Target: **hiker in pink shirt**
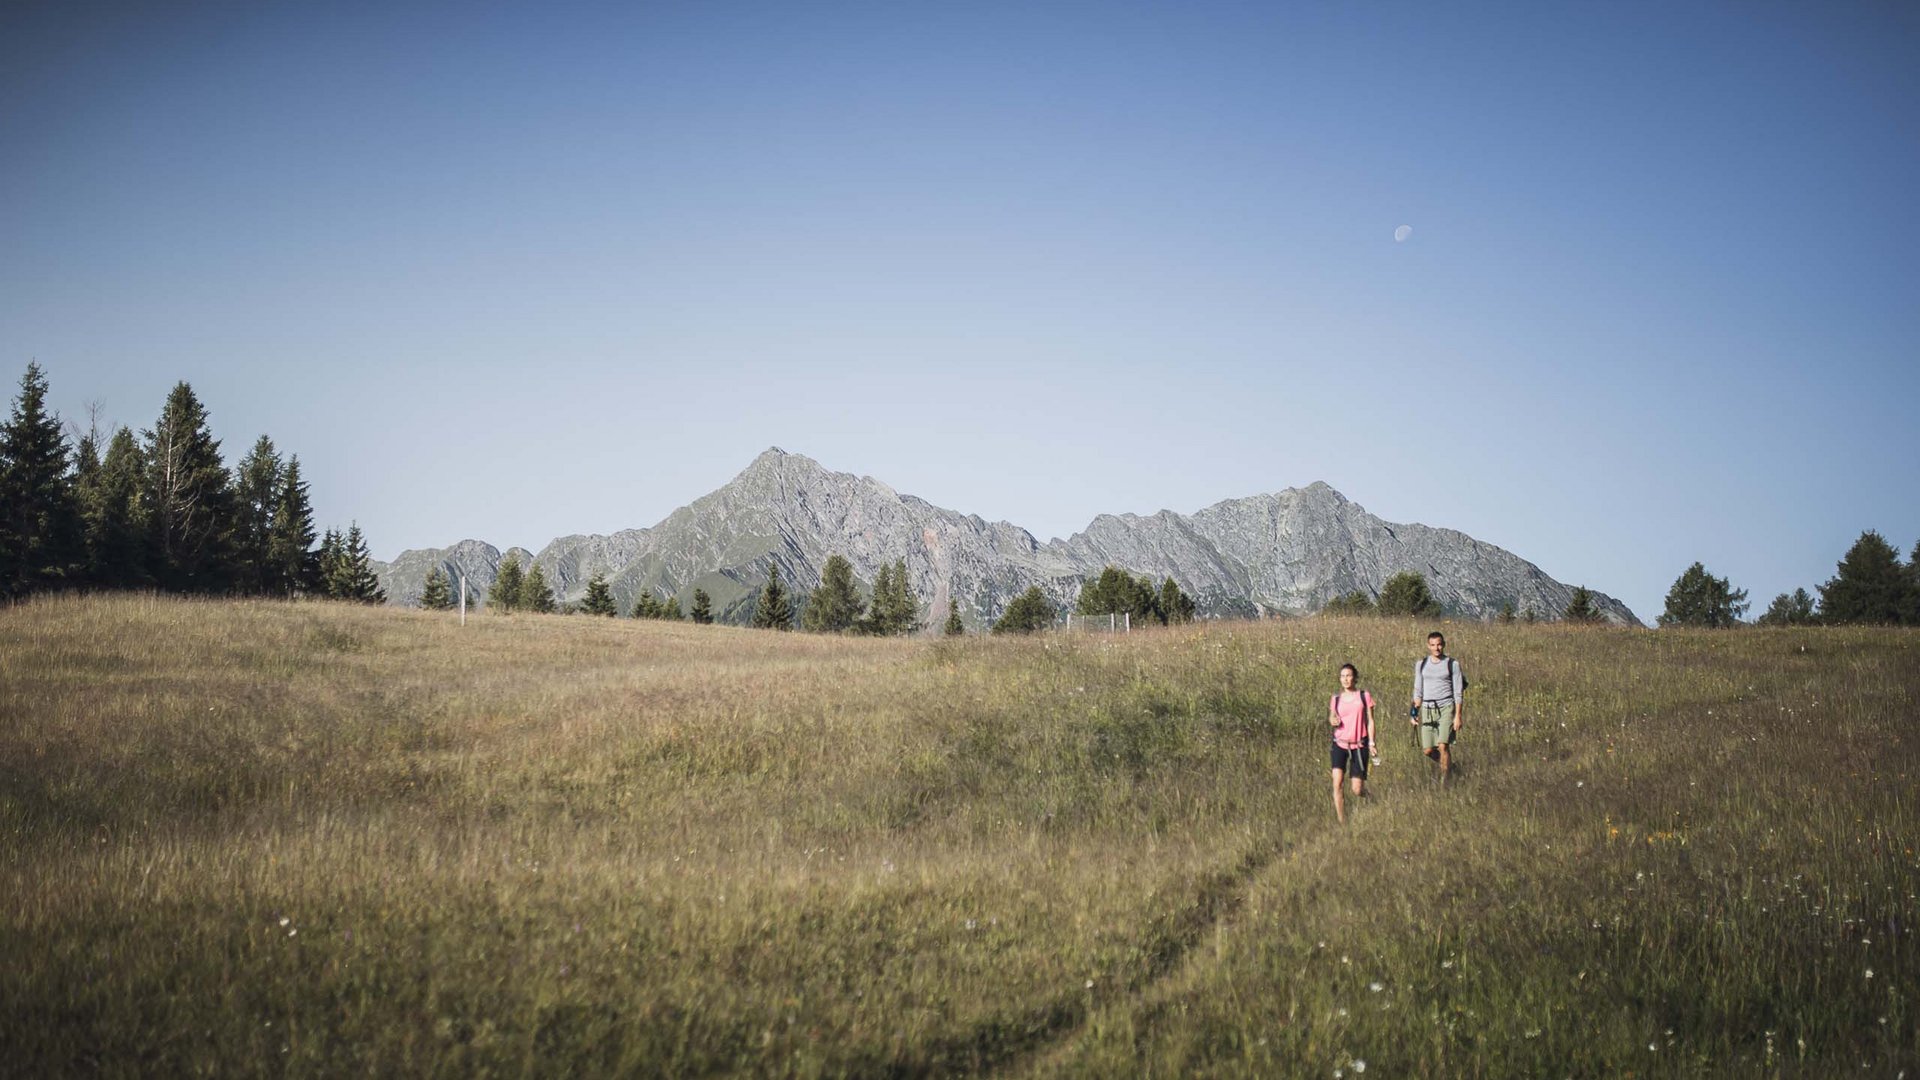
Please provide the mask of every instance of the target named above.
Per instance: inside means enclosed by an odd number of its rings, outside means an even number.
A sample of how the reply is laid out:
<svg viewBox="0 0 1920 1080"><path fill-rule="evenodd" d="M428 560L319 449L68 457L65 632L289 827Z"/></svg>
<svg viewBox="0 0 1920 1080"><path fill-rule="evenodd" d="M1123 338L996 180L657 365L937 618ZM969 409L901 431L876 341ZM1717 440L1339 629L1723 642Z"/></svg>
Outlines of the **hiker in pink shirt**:
<svg viewBox="0 0 1920 1080"><path fill-rule="evenodd" d="M1361 798L1367 797L1365 783L1370 759L1374 753L1373 700L1370 694L1359 687L1359 672L1353 664L1347 663L1340 668L1341 692L1331 697L1329 720L1333 738L1331 757L1332 796L1337 819L1344 825L1346 819L1342 787L1343 779L1350 777L1353 796Z"/></svg>

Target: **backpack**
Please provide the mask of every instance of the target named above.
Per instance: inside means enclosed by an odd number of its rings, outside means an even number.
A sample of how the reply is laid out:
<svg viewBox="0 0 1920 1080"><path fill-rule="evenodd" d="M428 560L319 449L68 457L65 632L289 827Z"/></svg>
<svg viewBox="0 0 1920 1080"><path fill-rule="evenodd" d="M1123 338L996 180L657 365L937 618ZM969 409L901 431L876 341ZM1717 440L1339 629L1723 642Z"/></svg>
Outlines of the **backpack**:
<svg viewBox="0 0 1920 1080"><path fill-rule="evenodd" d="M1460 669L1456 658L1448 655L1447 660L1449 664L1449 676L1456 674L1460 676L1461 689L1463 693L1471 684ZM1424 656L1420 658L1417 671L1423 673L1426 665L1430 662L1430 658Z"/></svg>

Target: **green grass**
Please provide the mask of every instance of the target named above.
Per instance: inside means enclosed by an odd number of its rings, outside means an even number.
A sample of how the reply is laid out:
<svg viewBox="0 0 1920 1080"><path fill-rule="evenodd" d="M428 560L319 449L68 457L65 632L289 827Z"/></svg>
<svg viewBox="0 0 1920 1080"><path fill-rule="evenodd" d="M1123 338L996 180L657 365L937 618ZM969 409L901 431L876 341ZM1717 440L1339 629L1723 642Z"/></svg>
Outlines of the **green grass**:
<svg viewBox="0 0 1920 1080"><path fill-rule="evenodd" d="M375 608L117 598L48 598L0 612L0 1073L388 1074L1159 1075L1414 1075L1920 1075L1916 1012L1920 634L1887 630L1688 632L1456 625L1449 634L1471 677L1459 782L1441 791L1398 726L1370 799L1336 828L1329 800L1324 715L1339 663L1354 660L1384 701L1399 700L1427 627L1372 619L1238 623L1112 636L886 642L580 617L450 617Z"/></svg>

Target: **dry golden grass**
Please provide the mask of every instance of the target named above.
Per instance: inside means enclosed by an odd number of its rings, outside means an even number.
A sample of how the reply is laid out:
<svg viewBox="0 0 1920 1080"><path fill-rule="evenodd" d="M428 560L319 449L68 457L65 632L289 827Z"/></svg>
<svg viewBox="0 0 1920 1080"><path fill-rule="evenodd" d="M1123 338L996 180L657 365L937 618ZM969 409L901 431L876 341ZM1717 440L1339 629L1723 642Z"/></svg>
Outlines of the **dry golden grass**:
<svg viewBox="0 0 1920 1080"><path fill-rule="evenodd" d="M1896 631L1660 632L1462 625L1451 636L1472 678L1459 784L1438 791L1407 739L1390 739L1374 797L1340 830L1328 804L1323 716L1338 664L1351 658L1384 700L1398 700L1426 628L1374 620L1223 624L1114 637L885 641L586 618L445 616L338 605L50 598L0 612L1 1070L20 1073L843 1074L1354 1074L1362 1061L1382 1075L1759 1074L1915 1067L1915 713L1920 635Z"/></svg>

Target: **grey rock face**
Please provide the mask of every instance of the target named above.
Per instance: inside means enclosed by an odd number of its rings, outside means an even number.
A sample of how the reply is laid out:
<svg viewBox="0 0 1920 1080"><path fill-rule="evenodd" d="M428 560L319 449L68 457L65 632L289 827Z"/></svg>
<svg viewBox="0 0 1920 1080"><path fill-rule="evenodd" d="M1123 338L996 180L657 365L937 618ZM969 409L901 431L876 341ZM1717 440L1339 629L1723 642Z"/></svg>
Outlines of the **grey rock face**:
<svg viewBox="0 0 1920 1080"><path fill-rule="evenodd" d="M1552 618L1565 609L1573 591L1519 556L1452 530L1383 522L1323 483L1216 504L1192 514L1100 515L1081 533L1042 545L1025 529L943 509L869 478L828 471L809 458L772 448L730 482L646 529L557 538L528 561L540 563L563 603L580 600L592 575L604 573L624 614L641 591L678 598L685 609L695 588L705 588L722 620L744 621L772 566L801 597L819 583L820 568L831 553L847 557L864 586L883 566L903 557L926 623L942 622L950 599L972 629L989 624L1025 589L1036 584L1063 609L1073 604L1083 580L1110 565L1157 579L1172 577L1208 617L1311 613L1334 597L1359 588L1375 596L1395 572L1419 571L1451 616L1489 618L1505 603ZM445 549L406 552L376 569L392 603L417 604L427 571L435 564L468 577L470 595L483 595L504 555L490 545L472 539ZM1609 620L1639 626L1632 612L1612 597L1596 594L1596 604Z"/></svg>

